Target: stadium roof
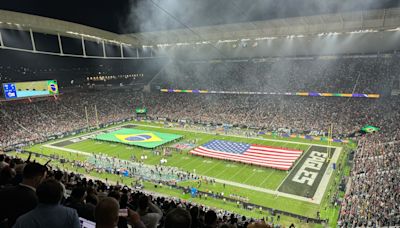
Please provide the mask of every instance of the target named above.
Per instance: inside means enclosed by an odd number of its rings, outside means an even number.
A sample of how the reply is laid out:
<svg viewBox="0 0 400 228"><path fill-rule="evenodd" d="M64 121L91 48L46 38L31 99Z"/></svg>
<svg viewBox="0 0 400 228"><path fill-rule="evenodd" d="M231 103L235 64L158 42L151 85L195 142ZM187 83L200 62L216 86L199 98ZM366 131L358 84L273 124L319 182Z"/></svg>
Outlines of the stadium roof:
<svg viewBox="0 0 400 228"><path fill-rule="evenodd" d="M294 35L310 35L324 33L332 33L337 32L339 33L370 30L373 31L379 31L391 29L395 29L400 27L400 8L390 8L390 9L362 11L302 17L300 17L241 23L182 29L154 32L150 32L138 33L126 35L122 35L122 37L132 37L138 39L143 43L159 43L182 42L189 42L207 40L237 40L250 38L250 39L266 37L284 37Z"/></svg>
<svg viewBox="0 0 400 228"><path fill-rule="evenodd" d="M327 33L362 32L374 32L388 30L394 30L400 28L400 8L385 9L322 15L260 21L241 23L210 26L162 31L126 34L122 35L91 27L70 22L38 16L2 10L0 10L0 28L18 29L27 30L31 29L35 32L81 38L82 36L86 39L93 40L101 39L112 42L121 42L137 46L146 45L153 45L167 43L202 42L210 40L214 41L223 40L255 39L259 38L312 35Z"/></svg>
<svg viewBox="0 0 400 228"><path fill-rule="evenodd" d="M85 25L120 34L168 30L188 27L196 27L260 21L282 18L300 17L325 14L350 12L360 10L368 10L400 7L400 1L396 0L283 0L201 0L120 0L116 1L80 0L57 1L51 0L14 0L10 1L0 1L0 9L57 19Z"/></svg>

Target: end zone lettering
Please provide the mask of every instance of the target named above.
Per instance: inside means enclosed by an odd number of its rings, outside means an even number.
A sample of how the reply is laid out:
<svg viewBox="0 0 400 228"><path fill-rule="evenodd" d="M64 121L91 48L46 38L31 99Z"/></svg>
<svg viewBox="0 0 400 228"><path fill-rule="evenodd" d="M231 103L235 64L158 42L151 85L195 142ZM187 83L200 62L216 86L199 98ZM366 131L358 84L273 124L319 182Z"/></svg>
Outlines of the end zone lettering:
<svg viewBox="0 0 400 228"><path fill-rule="evenodd" d="M278 191L282 192L296 195L310 198L314 195L321 181L328 166L327 160L329 156L332 156L332 154L327 153L327 147L323 146L318 146L312 145L303 155L289 175L281 185Z"/></svg>
<svg viewBox="0 0 400 228"><path fill-rule="evenodd" d="M305 183L310 186L312 186L322 167L328 156L328 155L329 154L316 151L312 151L309 156L303 164L301 168L300 168L292 179L295 182L304 184Z"/></svg>

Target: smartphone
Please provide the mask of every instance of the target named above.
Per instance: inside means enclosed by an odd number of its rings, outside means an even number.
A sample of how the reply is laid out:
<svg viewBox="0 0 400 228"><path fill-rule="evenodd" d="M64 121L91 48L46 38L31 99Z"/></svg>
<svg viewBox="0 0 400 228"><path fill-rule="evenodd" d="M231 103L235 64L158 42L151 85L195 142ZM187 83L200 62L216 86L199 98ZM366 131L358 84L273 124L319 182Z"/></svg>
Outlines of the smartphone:
<svg viewBox="0 0 400 228"><path fill-rule="evenodd" d="M128 209L119 209L119 217L128 217Z"/></svg>

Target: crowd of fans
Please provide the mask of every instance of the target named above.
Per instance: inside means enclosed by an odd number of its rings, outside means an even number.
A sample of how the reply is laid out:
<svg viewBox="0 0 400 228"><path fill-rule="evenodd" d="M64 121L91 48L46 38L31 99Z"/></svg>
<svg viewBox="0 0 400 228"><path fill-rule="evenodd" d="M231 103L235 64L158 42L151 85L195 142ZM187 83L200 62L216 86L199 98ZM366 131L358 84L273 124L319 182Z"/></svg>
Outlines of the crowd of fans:
<svg viewBox="0 0 400 228"><path fill-rule="evenodd" d="M85 92L81 91L67 92L56 100L48 101L0 103L0 123L3 127L0 131L0 148L22 142L42 140L51 135L56 135L105 123L133 117L135 107L147 107L150 116L167 118L174 120L184 119L192 122L225 123L261 128L272 131L280 128L289 129L293 132L327 131L331 123L335 123L334 134L349 134L364 124L384 125L387 116L399 110L396 99L380 99L376 101L367 99L313 98L305 97L250 95L227 95L159 94L145 94L120 89L116 91ZM209 89L235 91L295 92L304 91L362 93L379 93L387 96L398 81L396 77L400 71L397 56L390 57L348 58L321 59L317 58L289 59L273 59L262 62L249 61L245 62L174 62L167 65L152 83L165 88L192 89Z"/></svg>
<svg viewBox="0 0 400 228"><path fill-rule="evenodd" d="M346 227L359 227L363 226L367 227L400 226L400 158L399 153L400 143L385 142L385 135L381 133L376 133L375 135L371 135L360 140L358 149L355 155L353 168L351 172L350 188L347 191L343 202L339 221L339 225Z"/></svg>
<svg viewBox="0 0 400 228"><path fill-rule="evenodd" d="M88 179L81 175L58 170L35 162L23 161L19 158L0 155L0 227L32 228L37 227L67 227L80 228L80 218L95 222L97 227L105 227L109 228L120 227L127 227L150 228L162 227L169 228L179 228L254 227L277 227L272 223L248 218L223 210L213 209L204 205L200 205L172 197L166 197L159 195L152 195L141 191L133 190L126 186L111 185L99 180ZM280 222L275 221L275 225Z"/></svg>
<svg viewBox="0 0 400 228"><path fill-rule="evenodd" d="M272 96L267 98L263 96L239 95L164 94L157 93L151 94L132 93L117 91L100 91L102 92L64 94L56 100L48 100L29 103L0 103L0 124L5 127L0 129L0 147L6 147L20 143L30 141L42 140L52 135L59 135L63 133L96 126L100 124L135 117L135 107L146 105L148 112L148 116L155 118L163 118L176 121L184 120L188 123L199 123L232 124L244 127L252 127L269 131L275 131L282 129L295 133L301 133L318 132L327 134L329 127L334 124L333 132L335 136L345 136L358 130L366 124L378 126L387 131L398 131L396 118L400 110L398 99L389 97L378 99L357 99L316 97ZM88 114L86 120L85 106Z"/></svg>
<svg viewBox="0 0 400 228"><path fill-rule="evenodd" d="M254 91L277 92L313 92L352 93L389 93L389 89L393 80L397 76L400 69L397 63L399 60L399 56L364 56L364 58L348 57L327 57L283 58L273 58L261 60L229 61L199 61L191 62L183 61L169 63L153 83L159 85L163 88L184 89L196 89L232 91Z"/></svg>
<svg viewBox="0 0 400 228"><path fill-rule="evenodd" d="M324 59L308 58L292 60L273 59L262 62L225 62L221 63L187 62L169 64L159 77L153 82L164 87L184 89L208 89L238 91L248 91L291 92L304 91L362 93L382 93L382 97L378 99L355 98L246 95L148 93L127 91L122 89L65 93L56 99L51 99L17 102L4 102L0 104L0 147L6 148L15 144L45 140L51 136L134 117L135 107L147 107L149 117L174 121L184 120L186 123L227 124L270 131L284 130L293 133L303 133L318 132L326 135L329 127L334 124L333 133L335 137L343 137L351 135L365 125L372 125L380 128L379 133L366 135L360 138L352 169L349 187L343 200L339 222L342 226L383 225L399 225L400 191L399 175L400 101L398 97L389 95L400 72L398 57L389 57ZM3 185L20 183L22 176L15 176L21 179L1 180ZM10 163L5 170L15 175L16 163ZM0 169L4 167L4 160L0 165Z"/></svg>

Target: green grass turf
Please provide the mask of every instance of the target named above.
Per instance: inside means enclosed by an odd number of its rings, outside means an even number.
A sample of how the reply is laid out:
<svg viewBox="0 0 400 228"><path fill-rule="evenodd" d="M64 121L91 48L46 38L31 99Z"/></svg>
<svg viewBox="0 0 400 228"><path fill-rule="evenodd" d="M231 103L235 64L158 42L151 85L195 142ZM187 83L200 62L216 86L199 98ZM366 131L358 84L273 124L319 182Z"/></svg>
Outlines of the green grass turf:
<svg viewBox="0 0 400 228"><path fill-rule="evenodd" d="M181 168L192 173L195 170L197 174L245 184L275 190L287 175L287 172L274 169L242 164L238 163L190 155L185 152L181 154L175 152L170 158L169 156L167 165ZM154 165L159 163L161 156L152 155L151 151L136 147L130 147L122 144L97 142L93 140L87 140L66 146L66 148L92 153L102 153L128 160L134 155L138 158L142 155L149 156L145 163ZM221 136L199 133L189 133L184 131L180 131L168 129L157 129L159 132L185 135L184 140L198 139L198 144L202 144L214 139L219 139L273 146L299 149L303 150L307 150L309 146L295 143L269 141L263 140L225 136ZM147 130L155 130L152 128L139 126L138 129Z"/></svg>
<svg viewBox="0 0 400 228"><path fill-rule="evenodd" d="M172 157L168 157L168 161L167 165L178 167L191 172L195 169L197 174L203 175L259 187L275 190L286 176L288 172L265 168L213 159L199 157L188 155L186 151L181 154L174 152ZM283 197L278 197L268 194L243 188L226 185L225 190L221 184L209 185L202 184L201 190L209 190L223 192L227 195L231 193L249 197L250 202L269 207L311 217L315 217L316 211L321 210L322 205L326 205L325 201L318 205ZM137 129L150 130L160 132L178 134L184 135L183 140L197 139L199 145L214 139L223 139L233 141L252 143L281 147L292 148L306 150L310 146L296 143L297 142L327 145L325 142L314 141L303 139L291 139L275 137L275 139L282 140L291 140L281 142L237 137L196 133L173 129L157 128L153 128L152 126L160 127L160 124L149 124L140 122L149 126L141 126ZM150 150L116 143L101 142L92 140L86 140L66 146L68 148L86 152L97 153L104 153L110 156L116 156L122 159L130 159L133 153L138 157L143 154L148 156L147 164L158 164L161 157L153 155ZM85 156L55 149L51 149L36 145L28 149L29 150L47 155L56 154L72 160L86 160ZM329 218L337 214L337 208L329 209L323 216ZM191 182L183 182L181 186L189 186L195 184ZM344 145L338 143L331 144L339 147ZM264 139L271 139L274 137L263 136ZM153 189L157 192L161 189ZM222 205L222 208L227 208Z"/></svg>

